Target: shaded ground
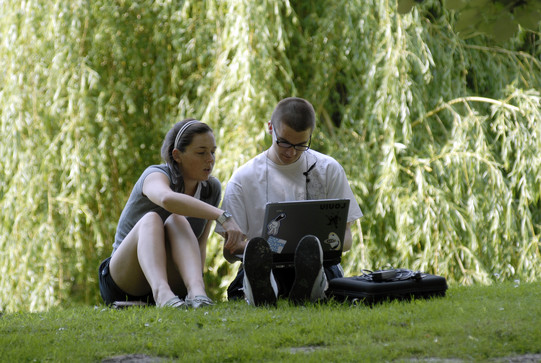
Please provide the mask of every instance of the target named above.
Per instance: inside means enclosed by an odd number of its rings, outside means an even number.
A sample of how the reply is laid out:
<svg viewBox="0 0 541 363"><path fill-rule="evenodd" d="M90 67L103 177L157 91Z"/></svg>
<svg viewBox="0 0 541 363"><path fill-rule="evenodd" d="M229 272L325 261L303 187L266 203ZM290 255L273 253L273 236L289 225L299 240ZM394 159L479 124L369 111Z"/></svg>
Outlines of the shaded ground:
<svg viewBox="0 0 541 363"><path fill-rule="evenodd" d="M101 363L154 363L163 361L165 358L147 356L143 354L132 354L130 355L120 355L104 359ZM498 358L490 361L501 363L507 362L512 363L534 363L541 362L541 354L526 354L524 355L514 356L510 357ZM466 361L458 359L450 359L428 358L430 359L414 360L409 360L412 362L445 363L461 363ZM307 349L303 350L298 347L296 351L292 351L292 353L296 353L302 351L305 353L309 353L315 350L308 346Z"/></svg>

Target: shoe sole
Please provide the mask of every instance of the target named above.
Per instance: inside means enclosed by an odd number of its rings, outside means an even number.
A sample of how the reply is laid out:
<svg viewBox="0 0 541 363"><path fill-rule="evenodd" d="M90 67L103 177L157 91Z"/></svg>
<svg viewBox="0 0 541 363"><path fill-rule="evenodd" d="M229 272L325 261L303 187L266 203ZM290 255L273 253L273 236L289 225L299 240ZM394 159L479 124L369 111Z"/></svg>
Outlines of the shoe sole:
<svg viewBox="0 0 541 363"><path fill-rule="evenodd" d="M244 256L244 267L245 273L251 288L254 301L252 303L256 306L271 305L276 306L276 296L270 280L270 276L273 262L272 252L267 242L261 238L253 238L248 244Z"/></svg>
<svg viewBox="0 0 541 363"><path fill-rule="evenodd" d="M295 253L294 263L295 269L295 278L289 295L289 299L296 304L300 304L305 302L310 301L312 290L314 286L314 283L322 267L321 254L322 254L319 242L316 238L307 238L305 237L299 244Z"/></svg>

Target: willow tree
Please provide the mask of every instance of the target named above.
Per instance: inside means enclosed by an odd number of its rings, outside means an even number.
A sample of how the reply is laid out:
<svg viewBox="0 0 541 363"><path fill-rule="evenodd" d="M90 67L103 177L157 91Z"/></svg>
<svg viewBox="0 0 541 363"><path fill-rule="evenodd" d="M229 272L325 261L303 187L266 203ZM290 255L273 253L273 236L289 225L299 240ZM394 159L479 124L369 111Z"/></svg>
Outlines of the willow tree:
<svg viewBox="0 0 541 363"><path fill-rule="evenodd" d="M303 2L298 11L306 21L297 41L305 51L293 58L298 92L316 101L325 132L335 141L321 147L341 160L351 160L346 168L366 215L362 222L364 236L346 258L347 273L389 265L420 269L447 275L450 280L465 283L476 281L487 283L499 278L537 279L540 275L539 262L540 191L539 148L541 71L539 33L523 30L504 48L493 46L483 35L466 41L453 32L455 18L437 1L425 2L424 7L404 16L388 9L385 2Z"/></svg>
<svg viewBox="0 0 541 363"><path fill-rule="evenodd" d="M97 263L110 251L115 225L128 193L143 165L159 161L159 143L165 128L183 113L193 112L185 94L195 99L197 76L191 72L197 67L195 51L185 47L202 35L195 36L193 24L182 13L182 4L161 5L153 2L63 1L2 2L2 39L0 63L4 71L0 76L2 87L1 101L2 109L1 183L2 231L0 238L1 298L2 308L40 310L61 302L78 301L98 301L96 270ZM174 75L187 84L183 93L175 92L181 85L170 75L176 66L183 69ZM185 31L173 39L169 26Z"/></svg>
<svg viewBox="0 0 541 363"><path fill-rule="evenodd" d="M301 96L313 101L319 122L312 147L335 156L344 166L365 216L354 228L354 249L343 257L347 273L388 265L416 268L445 275L452 282L471 283L513 278L532 280L539 277L540 191L540 130L541 49L539 32L522 29L502 48L481 35L464 40L453 31L458 18L438 1L425 1L406 14L398 14L395 0L278 1L94 1L0 2L0 85L0 117L1 123L0 174L0 310L42 310L63 302L99 303L96 278L98 262L110 253L116 222L133 184L146 165L159 162L159 147L166 129L184 117L197 117L214 127L219 149L215 173L225 185L232 171L270 143L263 129L277 101L287 95ZM212 294L221 297L236 268L223 260L220 238L214 234L209 244L207 282Z"/></svg>
<svg viewBox="0 0 541 363"><path fill-rule="evenodd" d="M350 274L362 268L389 265L414 268L444 274L454 281L465 282L480 281L488 283L496 278L521 278L529 280L539 277L540 173L539 138L541 67L539 55L539 33L522 31L506 49L493 47L482 37L465 41L453 33L453 19L437 1L431 1L421 13L415 9L411 14L401 16L385 8L384 3L349 2L324 4L312 27L305 29L304 39L310 39L317 44L300 62L299 69L312 61L315 65L306 72L312 75L297 83L308 85L299 91L318 101L322 116L339 141L329 145L330 152L342 160L351 159L348 170L366 213L363 223L365 239L356 245L348 260ZM339 24L331 19L343 19Z"/></svg>

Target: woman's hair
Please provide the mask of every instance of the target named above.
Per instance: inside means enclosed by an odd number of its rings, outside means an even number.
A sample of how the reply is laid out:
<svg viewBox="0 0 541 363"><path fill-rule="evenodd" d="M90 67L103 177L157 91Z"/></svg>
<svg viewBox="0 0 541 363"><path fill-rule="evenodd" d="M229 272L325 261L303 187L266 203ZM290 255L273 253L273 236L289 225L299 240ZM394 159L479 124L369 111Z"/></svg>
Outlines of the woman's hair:
<svg viewBox="0 0 541 363"><path fill-rule="evenodd" d="M184 185L181 171L178 165L175 161L172 154L175 148L181 152L185 151L187 146L191 144L195 135L208 133L213 131L208 125L193 118L188 118L176 123L168 132L165 137L162 145L161 152L162 159L166 162L171 172L172 178L172 189L178 192L184 192Z"/></svg>
<svg viewBox="0 0 541 363"><path fill-rule="evenodd" d="M313 131L315 124L315 112L313 106L307 101L301 98L293 97L287 98L280 101L275 108L271 117L271 124L276 125L285 124L297 132L301 132L309 129Z"/></svg>

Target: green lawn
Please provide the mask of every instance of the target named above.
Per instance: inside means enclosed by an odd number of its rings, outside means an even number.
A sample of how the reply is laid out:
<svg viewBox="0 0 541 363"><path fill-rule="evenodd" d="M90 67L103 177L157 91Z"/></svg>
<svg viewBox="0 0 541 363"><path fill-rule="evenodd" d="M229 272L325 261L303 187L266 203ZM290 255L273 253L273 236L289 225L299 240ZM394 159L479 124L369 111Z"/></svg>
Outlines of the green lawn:
<svg viewBox="0 0 541 363"><path fill-rule="evenodd" d="M153 308L132 308L124 310L113 310L103 306L57 309L41 313L21 313L5 314L0 317L0 362L36 361L101 361L109 358L129 355L147 362L161 360L200 362L249 361L334 361L339 362L362 361L428 361L433 362L454 361L519 361L527 358L541 360L541 284L509 282L490 286L450 287L445 298L385 303L373 307L348 305L331 302L327 304L296 307L280 300L277 308L253 308L242 302L222 302L211 308L185 311Z"/></svg>

